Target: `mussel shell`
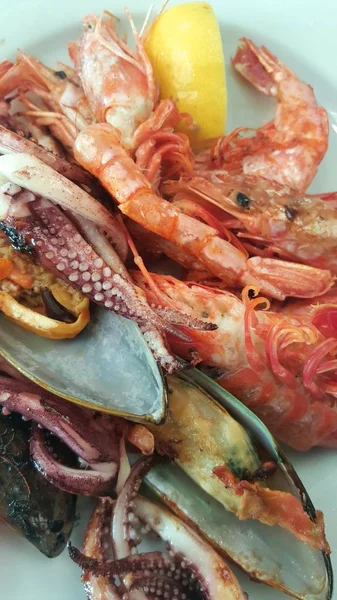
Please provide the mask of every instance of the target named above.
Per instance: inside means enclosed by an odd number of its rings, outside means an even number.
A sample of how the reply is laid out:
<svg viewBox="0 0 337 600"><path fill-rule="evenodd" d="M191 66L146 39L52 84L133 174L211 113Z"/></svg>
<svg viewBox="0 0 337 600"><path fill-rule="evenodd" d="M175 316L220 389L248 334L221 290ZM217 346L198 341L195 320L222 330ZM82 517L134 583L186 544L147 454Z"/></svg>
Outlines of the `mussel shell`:
<svg viewBox="0 0 337 600"><path fill-rule="evenodd" d="M307 544L297 539L292 534L278 526L269 526L254 520L239 520L233 513L226 510L224 506L203 489L185 473L179 465L166 463L153 468L146 478L146 483L152 491L203 535L223 554L232 560L254 579L281 590L300 600L329 600L332 596L332 571L330 558L323 553L314 550ZM268 483L269 487L291 493L301 499L305 511L314 519L315 509L298 475L268 430L258 418L234 397L205 375L195 368L178 376L188 383L202 389L225 408L245 429L269 457L277 463L277 472Z"/></svg>
<svg viewBox="0 0 337 600"><path fill-rule="evenodd" d="M18 531L39 550L48 557L56 557L63 551L70 536L76 516L76 496L60 490L47 481L36 469L30 457L29 443L30 433L30 423L25 423L19 415L14 414L6 417L0 415L0 518L6 522L11 527ZM55 439L53 447L58 451L58 456L69 465L73 465L76 459L68 449Z"/></svg>
<svg viewBox="0 0 337 600"><path fill-rule="evenodd" d="M92 318L86 329L73 339L51 340L40 337L22 328L0 315L0 354L21 372L39 385L61 397L86 407L142 422L160 423L165 416L167 407L166 385L160 369L152 355L137 325L131 321L105 310L98 309L92 311Z"/></svg>
<svg viewBox="0 0 337 600"><path fill-rule="evenodd" d="M306 544L296 539L293 535L277 526L272 527L253 520L238 520L234 514L224 509L223 505L206 493L175 464L162 464L152 469L146 478L146 484L167 505L201 534L223 555L235 563L253 579L278 589L300 600L329 600L332 596L331 566L326 563L326 558L322 553L313 550Z"/></svg>
<svg viewBox="0 0 337 600"><path fill-rule="evenodd" d="M197 369L191 369L187 375L182 373L182 376L194 382L194 384L202 388L220 404L249 432L252 439L259 443L270 459L274 460L283 475L282 479L276 477L274 481L277 485L277 489L288 491L300 499L305 510L314 521L316 514L314 506L304 486L292 464L290 462L284 452L266 426L260 419L233 395L203 373Z"/></svg>

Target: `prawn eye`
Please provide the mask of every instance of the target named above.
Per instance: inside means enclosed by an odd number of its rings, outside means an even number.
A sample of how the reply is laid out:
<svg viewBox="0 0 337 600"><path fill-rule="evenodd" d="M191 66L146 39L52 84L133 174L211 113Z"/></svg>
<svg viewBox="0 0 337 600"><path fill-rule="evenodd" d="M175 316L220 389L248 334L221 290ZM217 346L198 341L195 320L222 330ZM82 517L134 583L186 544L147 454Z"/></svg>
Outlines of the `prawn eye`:
<svg viewBox="0 0 337 600"><path fill-rule="evenodd" d="M61 71L56 71L55 70L54 75L57 77L62 80L66 79L67 77L66 73L64 71L60 70Z"/></svg>
<svg viewBox="0 0 337 600"><path fill-rule="evenodd" d="M251 200L250 199L250 198L243 193L239 192L236 197L236 200L238 204L241 208L248 209L249 209Z"/></svg>
<svg viewBox="0 0 337 600"><path fill-rule="evenodd" d="M285 206L285 213L286 217L290 220L294 220L297 214L297 210L293 208L286 205Z"/></svg>

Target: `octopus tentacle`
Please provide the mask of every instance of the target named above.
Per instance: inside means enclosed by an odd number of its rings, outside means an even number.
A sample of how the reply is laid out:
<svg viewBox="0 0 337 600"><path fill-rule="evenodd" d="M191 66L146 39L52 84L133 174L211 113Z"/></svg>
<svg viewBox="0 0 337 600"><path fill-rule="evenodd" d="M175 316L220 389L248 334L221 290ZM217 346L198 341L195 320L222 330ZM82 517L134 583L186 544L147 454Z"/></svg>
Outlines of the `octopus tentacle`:
<svg viewBox="0 0 337 600"><path fill-rule="evenodd" d="M146 333L145 337L155 356L164 368L171 372L179 367L178 361L172 356L160 331L166 331L185 340L190 339L159 317L149 306L143 293L127 278L122 277L119 273L114 273L110 266L102 259L84 239L71 222L59 208L46 199L39 199L32 193L14 184L0 195L0 218L6 218L12 225L12 220L19 223L21 230L23 222L25 237L30 240L30 247L34 244L35 252L44 266L81 291L95 302L108 309L136 321Z"/></svg>
<svg viewBox="0 0 337 600"><path fill-rule="evenodd" d="M123 600L151 600L149 596L142 590L138 588L136 588L123 595Z"/></svg>
<svg viewBox="0 0 337 600"><path fill-rule="evenodd" d="M202 596L206 600L214 600L221 597L236 600L245 598L234 575L221 557L188 526L183 523L165 509L142 497L138 496L134 501L134 511L137 516L170 545L172 551L180 556L199 583Z"/></svg>
<svg viewBox="0 0 337 600"><path fill-rule="evenodd" d="M113 506L113 500L109 497L99 498L88 524L82 549L86 556L91 557L95 556L98 560L107 560L109 544L106 534L110 534L110 525ZM84 569L82 575L82 579L88 600L120 600L121 597L118 592L117 586L105 576L96 575L92 572Z"/></svg>
<svg viewBox="0 0 337 600"><path fill-rule="evenodd" d="M70 493L91 496L100 495L109 491L117 473L117 463L110 463L109 468L103 471L96 469L92 464L90 469L82 470L68 467L57 461L47 447L43 433L36 425L32 431L32 436L30 444L30 450L32 458L37 468L49 482L61 489Z"/></svg>
<svg viewBox="0 0 337 600"><path fill-rule="evenodd" d="M165 599L174 600L186 600L187 597L185 588L181 584L169 577L159 577L155 578L144 578L136 582L130 586L130 593L136 590L140 590L144 591L148 600L155 600L161 596ZM191 592L193 586L189 586Z"/></svg>
<svg viewBox="0 0 337 600"><path fill-rule="evenodd" d="M102 231L94 224L86 218L70 213L69 215L71 220L75 223L79 231L94 250L107 264L112 270L127 279L131 280L128 272L122 261L127 260L127 250L121 254L121 250L118 254Z"/></svg>
<svg viewBox="0 0 337 600"><path fill-rule="evenodd" d="M122 576L129 573L133 574L140 573L144 578L144 571L153 572L156 576L160 575L160 570L164 569L168 572L174 564L178 567L180 563L179 559L174 559L167 554L158 551L146 552L135 555L131 555L119 560L102 560L90 557L88 553L82 552L75 547L69 541L68 546L68 551L71 559L83 569L95 573L96 576L103 576L111 579Z"/></svg>
<svg viewBox="0 0 337 600"><path fill-rule="evenodd" d="M140 329L146 342L153 354L156 360L157 360L166 372L172 373L181 369L182 367L178 360L168 351L165 338L158 330L148 325L140 325Z"/></svg>
<svg viewBox="0 0 337 600"><path fill-rule="evenodd" d="M92 556L100 560L109 560L110 534L110 529L114 500L109 496L108 496L98 498L97 503L93 511L85 533L85 537L82 548L83 553L88 557Z"/></svg>
<svg viewBox="0 0 337 600"><path fill-rule="evenodd" d="M123 316L136 321L139 325L150 348L163 367L170 372L179 368L179 363L172 355L168 349L163 335L165 331L188 342L188 337L158 316L149 306L145 298L130 281L112 270L84 239L74 226L58 208L46 199L31 201L31 207L33 214L39 218L35 221L31 219L27 231L28 235L34 240L36 252L42 263L48 268L57 272L58 276L62 278L78 289L96 303Z"/></svg>
<svg viewBox="0 0 337 600"><path fill-rule="evenodd" d="M101 554L93 553L89 556L68 544L70 557L85 570L97 577L104 577L105 581L120 582L118 592L122 594L123 600L154 600L162 595L164 599L179 600L217 600L222 597L231 600L242 600L246 598L232 572L220 556L195 532L167 510L140 496L136 497L142 478L153 463L153 458L143 458L134 465L128 478L118 496L114 507L111 532L114 555L112 560L102 559ZM140 521L146 525L141 532L152 530L159 535L168 547L169 553L155 552L132 555L132 547L136 534L130 526L135 527Z"/></svg>
<svg viewBox="0 0 337 600"><path fill-rule="evenodd" d="M32 212L39 218L31 222L31 234L34 241L37 254L42 263L58 272L60 276L72 285L78 288L95 303L133 319L147 319L149 315L143 303L139 302L135 289L117 273L115 273L84 239L69 220L57 207L46 199L33 201L31 206Z"/></svg>
<svg viewBox="0 0 337 600"><path fill-rule="evenodd" d="M31 383L19 381L5 377L0 377L0 404L7 413L14 411L19 413L28 420L33 420L50 431L70 447L77 455L88 463L109 462L118 462L118 438L114 421L108 417L103 417L99 420L95 420L92 413L61 399Z"/></svg>
<svg viewBox="0 0 337 600"><path fill-rule="evenodd" d="M120 559L130 555L133 547L137 539L136 533L132 527L132 522L134 518L132 511L132 502L138 491L141 484L142 478L150 468L154 465L155 461L154 456L142 458L135 463L132 468L129 476L116 501L113 513L112 524L112 531L113 549L115 558Z"/></svg>
<svg viewBox="0 0 337 600"><path fill-rule="evenodd" d="M94 302L140 323L152 323L156 328L167 330L174 335L182 335L162 320L150 309L144 296L138 293L136 287L117 273L113 273L111 269L83 238L74 226L61 210L46 199L40 199L31 203L32 212L38 217L37 221L32 220L30 234L34 240L37 253L41 262L50 268L56 268L58 275L77 287Z"/></svg>

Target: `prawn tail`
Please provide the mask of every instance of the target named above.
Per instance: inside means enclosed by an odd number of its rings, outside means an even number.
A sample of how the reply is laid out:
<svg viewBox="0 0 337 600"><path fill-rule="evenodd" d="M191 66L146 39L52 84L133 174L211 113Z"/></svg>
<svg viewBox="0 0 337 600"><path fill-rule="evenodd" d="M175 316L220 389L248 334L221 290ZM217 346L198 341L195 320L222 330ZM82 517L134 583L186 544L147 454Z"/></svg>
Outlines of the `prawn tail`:
<svg viewBox="0 0 337 600"><path fill-rule="evenodd" d="M236 71L257 89L266 95L271 96L276 96L276 87L272 76L270 72L263 63L261 51L251 40L242 37L241 44L238 48L236 53L232 60L232 64Z"/></svg>

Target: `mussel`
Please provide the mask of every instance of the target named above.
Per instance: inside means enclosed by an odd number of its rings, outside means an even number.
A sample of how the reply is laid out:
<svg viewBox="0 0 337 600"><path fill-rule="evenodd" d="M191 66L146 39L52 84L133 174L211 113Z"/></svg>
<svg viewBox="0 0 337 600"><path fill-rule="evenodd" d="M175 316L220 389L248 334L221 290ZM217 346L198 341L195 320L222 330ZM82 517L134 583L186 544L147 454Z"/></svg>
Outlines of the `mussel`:
<svg viewBox="0 0 337 600"><path fill-rule="evenodd" d="M16 414L5 416L0 415L0 519L5 521L11 527L18 531L24 536L39 550L45 555L50 558L58 556L65 548L74 524L76 513L76 496L57 489L44 478L36 469L30 457L29 444L31 426ZM72 458L66 447L53 440L53 449L71 464Z"/></svg>
<svg viewBox="0 0 337 600"><path fill-rule="evenodd" d="M15 325L6 321L0 332L0 342L13 363L37 381L41 378L45 386L66 398L67 375L76 373L76 384L91 401L86 406L125 416L134 421L147 421L147 426L154 435L157 453L170 459L152 468L145 478L147 488L201 534L222 555L229 558L254 579L281 590L299 600L329 600L332 595L332 573L322 514L315 510L298 476L267 429L257 417L236 399L199 370L190 369L177 375L167 376L164 384L135 325L113 314L98 311L97 317L77 339L58 342L37 339L24 330L14 343L12 336ZM165 385L168 393L168 408L165 423L158 425L167 410ZM77 365L91 365L90 370L77 372ZM116 356L125 364L121 373ZM135 361L125 369L130 354ZM125 354L118 357L120 347ZM83 402L79 393L76 401ZM145 403L136 402L140 397Z"/></svg>
<svg viewBox="0 0 337 600"><path fill-rule="evenodd" d="M153 468L146 477L146 484L152 492L207 539L223 555L228 557L254 579L276 588L298 599L327 600L332 596L332 573L321 513L316 512L304 487L293 468L265 426L245 407L230 394L199 371L192 368L188 373L167 377L169 400L168 418L164 425L150 427L155 439L157 452L172 459Z"/></svg>
<svg viewBox="0 0 337 600"><path fill-rule="evenodd" d="M165 417L167 401L165 385L162 375L139 329L135 323L111 312L96 308L92 313L92 318L84 331L73 339L53 340L39 337L13 323L0 314L0 354L17 369L38 384L59 396L86 407L145 422L150 421L158 423Z"/></svg>

